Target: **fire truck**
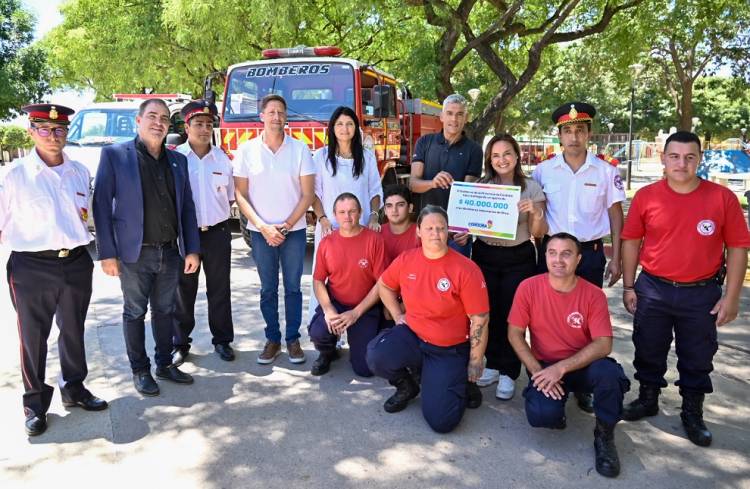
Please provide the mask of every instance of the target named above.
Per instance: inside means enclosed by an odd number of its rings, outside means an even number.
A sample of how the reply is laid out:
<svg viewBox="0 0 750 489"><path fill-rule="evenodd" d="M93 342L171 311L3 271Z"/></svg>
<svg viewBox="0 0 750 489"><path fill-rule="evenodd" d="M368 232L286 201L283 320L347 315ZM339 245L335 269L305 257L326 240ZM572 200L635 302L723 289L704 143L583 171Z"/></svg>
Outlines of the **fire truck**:
<svg viewBox="0 0 750 489"><path fill-rule="evenodd" d="M240 144L259 135L263 126L259 116L260 101L265 95L274 94L283 96L287 104L287 134L306 143L313 152L326 144L327 125L333 111L340 106L348 106L356 112L362 127L364 145L375 153L383 183L406 182L415 142L421 135L441 130L440 105L426 100L408 98L408 91L400 86L394 76L374 67L353 59L341 57L341 49L334 46L310 47L299 46L293 48L267 49L262 52L262 60L244 62L230 66L225 75L225 89L217 140L231 158ZM206 98L215 98L210 76L206 84Z"/></svg>

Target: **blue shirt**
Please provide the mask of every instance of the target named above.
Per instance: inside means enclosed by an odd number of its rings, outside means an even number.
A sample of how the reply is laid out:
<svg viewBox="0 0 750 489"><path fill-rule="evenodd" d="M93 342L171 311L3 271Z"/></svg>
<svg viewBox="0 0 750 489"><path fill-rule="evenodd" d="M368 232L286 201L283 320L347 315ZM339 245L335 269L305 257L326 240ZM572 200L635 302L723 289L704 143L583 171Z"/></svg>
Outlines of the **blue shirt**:
<svg viewBox="0 0 750 489"><path fill-rule="evenodd" d="M423 180L431 180L441 171L445 171L452 175L453 179L457 181L465 181L466 175L478 178L482 175L482 147L462 134L462 138L453 144L449 144L442 132L430 134L420 137L416 144L412 162L424 162ZM440 206L446 210L448 204L450 189L435 188L421 194L421 200L418 210L420 210L429 204Z"/></svg>

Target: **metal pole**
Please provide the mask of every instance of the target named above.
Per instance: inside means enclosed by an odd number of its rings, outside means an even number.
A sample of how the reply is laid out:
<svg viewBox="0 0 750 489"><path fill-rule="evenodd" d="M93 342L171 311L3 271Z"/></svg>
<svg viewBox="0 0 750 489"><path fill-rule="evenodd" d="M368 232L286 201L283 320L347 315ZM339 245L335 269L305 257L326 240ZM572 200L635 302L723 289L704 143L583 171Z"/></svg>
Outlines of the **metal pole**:
<svg viewBox="0 0 750 489"><path fill-rule="evenodd" d="M634 80L631 84L630 116L629 120L628 143L628 158L626 174L626 187L629 191L631 188L632 166L632 148L633 126L634 105L635 89Z"/></svg>

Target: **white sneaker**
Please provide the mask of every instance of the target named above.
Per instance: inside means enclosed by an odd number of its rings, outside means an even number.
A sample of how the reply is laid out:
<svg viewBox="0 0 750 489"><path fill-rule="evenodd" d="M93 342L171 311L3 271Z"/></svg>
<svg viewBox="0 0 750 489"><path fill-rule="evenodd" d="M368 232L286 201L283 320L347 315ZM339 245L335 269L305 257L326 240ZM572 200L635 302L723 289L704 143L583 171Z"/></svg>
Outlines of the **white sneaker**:
<svg viewBox="0 0 750 489"><path fill-rule="evenodd" d="M477 386L484 387L488 386L498 381L500 375L498 370L493 369L485 368L482 375L476 382Z"/></svg>
<svg viewBox="0 0 750 489"><path fill-rule="evenodd" d="M509 377L505 375L499 375L498 385L496 391L496 398L503 400L508 400L512 399L515 393L515 381Z"/></svg>

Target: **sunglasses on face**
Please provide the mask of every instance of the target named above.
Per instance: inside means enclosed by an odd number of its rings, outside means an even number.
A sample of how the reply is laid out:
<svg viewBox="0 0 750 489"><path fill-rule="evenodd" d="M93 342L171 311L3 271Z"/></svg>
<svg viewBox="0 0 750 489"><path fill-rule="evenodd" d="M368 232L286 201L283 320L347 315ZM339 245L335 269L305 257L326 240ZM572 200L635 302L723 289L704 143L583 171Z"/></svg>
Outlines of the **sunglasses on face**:
<svg viewBox="0 0 750 489"><path fill-rule="evenodd" d="M49 137L52 133L57 137L62 137L68 134L68 128L62 127L48 128L46 127L32 126L32 129L36 131L41 137Z"/></svg>

